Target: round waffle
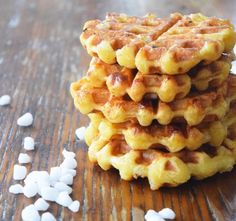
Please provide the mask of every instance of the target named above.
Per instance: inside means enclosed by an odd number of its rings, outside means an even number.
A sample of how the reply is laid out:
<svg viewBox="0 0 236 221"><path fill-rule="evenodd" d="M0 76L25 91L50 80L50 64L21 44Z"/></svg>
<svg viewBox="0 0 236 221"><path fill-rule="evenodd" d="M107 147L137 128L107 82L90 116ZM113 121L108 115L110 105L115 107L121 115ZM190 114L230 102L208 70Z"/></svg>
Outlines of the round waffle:
<svg viewBox="0 0 236 221"><path fill-rule="evenodd" d="M111 95L107 89L95 88L91 84L86 78L82 78L79 82L72 83L71 88L71 93L74 99L75 106L83 113L87 114L93 111L101 111L108 120L113 123L120 123L137 119L142 126L147 126L151 124L153 120L157 120L161 124L166 125L173 121L171 120L180 121L185 120L189 126L198 124L209 119L213 120L222 119L229 109L230 102L236 99L236 77L230 74L228 81L222 85L219 89L199 94L193 94L188 97L168 103L162 103L164 102L148 99L142 100L141 102L137 103L126 97L121 98L117 98Z"/></svg>
<svg viewBox="0 0 236 221"><path fill-rule="evenodd" d="M162 126L154 122L147 127L142 127L136 122L129 122L117 124L113 124L108 121L101 113L92 113L88 115L91 121L89 126L86 132L85 139L87 144L90 146L94 137L99 137L99 139L105 141L109 141L113 136L122 135L125 141L130 148L136 150L143 150L152 148L169 150L167 151L172 152L177 152L185 148L191 150L195 150L204 144L208 143L212 146L220 146L225 138L227 134L227 128L236 122L236 115L231 110L224 118L222 121L215 121L208 123L203 123L195 127L191 127L185 124L174 124Z"/></svg>
<svg viewBox="0 0 236 221"><path fill-rule="evenodd" d="M202 61L209 62L213 61L219 58L220 54L223 52L228 52L232 50L236 40L236 36L233 25L227 20L223 20L216 18L209 18L199 14L190 14L192 15L185 16L166 32L156 40L146 45L139 50L135 58L136 67L143 73L156 73L177 74L184 73L188 71L197 64Z"/></svg>
<svg viewBox="0 0 236 221"><path fill-rule="evenodd" d="M209 18L199 14L193 14L185 16L176 13L167 18L161 19L151 15L142 18L132 17L122 14L109 14L104 21L96 20L90 21L85 24L83 31L80 37L81 42L91 56L97 56L106 63L113 64L117 62L122 66L129 68L136 68L143 73L152 73L175 74L185 73L201 61L210 62L216 60L221 56L222 52L227 52L231 51L236 40L233 25L229 21L216 18Z"/></svg>
<svg viewBox="0 0 236 221"><path fill-rule="evenodd" d="M116 62L116 50L123 48L125 51L125 55L120 56L122 60L127 59L127 63L126 67L131 68L135 67L134 61L133 57L140 47L144 46L148 42L150 42L156 39L163 33L169 29L172 26L183 16L178 13L172 14L171 13L170 17L164 18L158 18L152 14L148 14L147 16L143 17L128 16L124 14L108 13L104 21L96 20L89 21L85 23L80 39L81 43L86 48L88 53L92 56L98 56L100 59L109 64L112 64Z"/></svg>
<svg viewBox="0 0 236 221"><path fill-rule="evenodd" d="M86 77L91 84L95 87L107 87L110 93L116 97L120 97L128 94L133 101L139 102L146 95L159 98L162 102L168 102L185 97L189 92L192 86L198 90L202 91L211 88L215 88L219 86L227 79L231 66L232 59L230 55L222 55L221 58L207 65L199 65L188 73L176 76L153 74L145 75L133 69L128 69L117 64L109 65L103 62L98 58L93 58L92 60Z"/></svg>
<svg viewBox="0 0 236 221"><path fill-rule="evenodd" d="M105 171L113 167L119 170L121 178L125 180L130 180L134 178L143 177L141 178L147 177L152 190L157 189L163 186L176 186L188 181L192 177L196 179L202 179L213 175L218 172L223 173L221 172L230 171L233 167L236 160L236 124L232 124L228 131L229 135L221 146L216 147L212 147L208 145L205 145L195 151L185 150L175 153L168 153L164 151L151 149L145 150L132 150L122 136L117 135L110 140L106 141L99 139L95 139L89 147L89 157L92 162L97 162Z"/></svg>

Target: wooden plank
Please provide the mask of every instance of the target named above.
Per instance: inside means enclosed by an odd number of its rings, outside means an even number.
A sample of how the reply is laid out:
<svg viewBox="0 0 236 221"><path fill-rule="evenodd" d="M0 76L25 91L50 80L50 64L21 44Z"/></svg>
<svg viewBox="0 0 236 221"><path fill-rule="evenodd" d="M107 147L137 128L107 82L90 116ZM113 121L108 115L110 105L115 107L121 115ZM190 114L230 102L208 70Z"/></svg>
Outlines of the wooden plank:
<svg viewBox="0 0 236 221"><path fill-rule="evenodd" d="M10 184L15 183L12 179L13 166L17 161L17 157L22 150L22 141L25 136L33 136L37 142L36 151L30 153L34 163L27 169L44 170L57 165L62 161L61 151L64 147L77 152L78 167L74 185L73 198L80 200L81 204L80 212L75 214L52 203L49 210L60 220L132 220L136 221L143 220L144 213L149 209L159 210L164 207L173 208L177 215L177 220L211 221L216 220L236 220L236 190L235 186L236 170L201 181L191 181L177 188L163 188L157 191L151 191L146 180L138 180L130 182L120 180L119 175L115 169L105 172L98 167L90 163L87 157L87 147L83 142L75 140L74 132L76 128L88 124L88 119L76 111L69 93L70 83L81 77L87 68L90 58L80 45L79 36L83 24L86 20L94 18L103 18L107 11L116 11L130 14L143 15L150 12L163 16L175 11L186 13L201 11L206 14L227 17L236 23L235 9L236 5L234 0L224 1L185 1L181 0L173 1L167 0L151 1L133 0L127 1L119 0L113 1L77 0L54 0L48 1L42 0L34 1L16 0L6 1L0 0L0 11L1 15L0 24L0 94L10 94L13 100L9 107L0 107L0 220L21 220L21 211L23 207L35 201L21 196L15 196L7 192ZM21 128L16 125L17 118L29 110L35 118L33 127L28 128Z"/></svg>

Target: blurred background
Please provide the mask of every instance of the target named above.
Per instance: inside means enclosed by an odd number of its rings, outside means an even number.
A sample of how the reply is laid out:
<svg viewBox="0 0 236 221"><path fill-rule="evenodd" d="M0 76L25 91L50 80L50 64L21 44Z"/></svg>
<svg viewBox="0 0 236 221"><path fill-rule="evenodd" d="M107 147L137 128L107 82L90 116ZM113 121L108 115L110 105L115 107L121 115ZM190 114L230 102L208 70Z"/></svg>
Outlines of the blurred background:
<svg viewBox="0 0 236 221"><path fill-rule="evenodd" d="M150 191L149 186L146 182L135 181L141 185L134 185L120 180L118 173L110 172L105 173L87 161L87 149L84 143L75 141L74 129L87 124L87 118L79 114L75 109L69 91L70 83L78 79L86 72L90 58L80 44L79 38L84 22L90 19L104 19L106 12L119 12L141 16L151 12L161 17L177 11L184 14L200 12L208 16L215 16L230 19L236 26L236 0L230 0L94 0L0 0L0 96L7 93L13 98L10 107L0 108L0 221L20 220L20 214L23 207L31 202L31 200L8 194L8 188L12 181L12 169L22 148L22 138L29 135L36 139L37 147L33 154L34 162L31 169L46 170L62 161L61 150L67 148L76 152L79 164L77 173L82 175L77 176L75 182L76 190L73 194L73 198L81 200L81 211L77 214L73 214L55 205L50 209L58 220L106 220L114 216L114 220L121 220L121 214L128 220L143 220L144 211L150 208L158 209L168 206L174 209L180 220L193 220L193 216L198 220L214 220L213 214L217 216L217 220L236 220L232 218L236 207L235 192L235 185L231 181L236 178L236 171L220 176L216 176L206 181L202 184L195 182L193 186L187 184L175 189L156 191ZM34 125L30 128L18 128L16 124L17 118L26 112L31 112L34 116ZM124 201L120 202L121 198L115 198L121 194L126 195ZM100 197L104 197L110 205L103 204ZM222 200L222 194L227 201ZM149 196L144 200L143 195ZM211 211L207 209L211 205ZM217 192L220 187L221 193ZM107 193L102 192L105 188Z"/></svg>

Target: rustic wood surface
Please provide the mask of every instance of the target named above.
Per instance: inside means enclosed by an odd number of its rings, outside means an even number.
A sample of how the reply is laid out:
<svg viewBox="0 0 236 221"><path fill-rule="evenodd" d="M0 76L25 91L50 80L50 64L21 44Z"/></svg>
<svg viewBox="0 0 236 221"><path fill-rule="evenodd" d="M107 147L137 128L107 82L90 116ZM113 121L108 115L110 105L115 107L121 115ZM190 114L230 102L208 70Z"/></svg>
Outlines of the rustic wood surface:
<svg viewBox="0 0 236 221"><path fill-rule="evenodd" d="M192 221L225 220L229 221L236 220L236 170L201 181L191 181L177 188L163 188L158 191L151 191L146 180L138 180L130 182L122 181L115 169L105 172L90 163L87 157L87 148L84 143L75 139L75 129L88 123L87 118L76 111L69 93L69 87L71 82L79 78L85 73L90 59L80 45L79 36L83 23L87 20L93 18L103 18L107 11L123 12L134 15L143 15L150 12L163 16L175 11L179 11L183 13L198 12L228 18L236 25L236 0L216 0L212 1L200 0L178 0L174 1L168 0L131 0L127 1L121 0L108 1L104 0L7 0L0 0L0 95L7 94L12 95L12 104L7 107L0 107L0 221L21 220L21 211L23 207L35 201L35 199L27 199L21 195L17 196L8 193L8 188L11 184L15 183L12 178L13 166L16 162L20 152L24 152L22 148L22 141L25 136L33 136L37 142L35 151L29 153L33 158L33 164L28 166L28 170L47 170L51 167L59 164L62 160L61 152L64 147L77 152L78 167L74 187L73 198L81 201L81 208L78 213L74 214L58 205L52 203L49 210L60 220L100 220L104 221L111 220L144 220L144 213L149 209L159 210L164 207L170 207L177 213L177 220ZM26 128L19 128L16 123L18 117L29 110L34 116L34 123L32 127Z"/></svg>

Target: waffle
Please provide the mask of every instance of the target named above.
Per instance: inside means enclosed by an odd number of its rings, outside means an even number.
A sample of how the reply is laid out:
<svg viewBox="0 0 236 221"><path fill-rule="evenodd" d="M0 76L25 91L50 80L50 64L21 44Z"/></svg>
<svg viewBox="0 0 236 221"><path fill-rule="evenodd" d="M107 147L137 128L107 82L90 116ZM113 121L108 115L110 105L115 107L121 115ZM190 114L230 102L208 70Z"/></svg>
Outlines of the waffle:
<svg viewBox="0 0 236 221"><path fill-rule="evenodd" d="M176 100L170 103L164 103L159 101L147 99L137 103L126 97L121 98L117 98L111 95L107 89L94 88L86 78L82 78L79 82L72 83L70 90L73 97L75 106L84 114L87 114L93 111L101 111L108 120L112 123L120 123L137 119L142 126L149 126L155 118L159 123L164 125L168 124L173 120L183 121L184 120L191 126L196 125L207 119L222 119L228 110L230 102L236 98L236 76L230 75L228 81L218 89L213 91L200 94L192 95L183 99Z"/></svg>
<svg viewBox="0 0 236 221"><path fill-rule="evenodd" d="M216 18L209 18L199 14L193 14L186 17L176 13L167 18L161 19L151 15L142 18L132 17L122 14L109 14L104 21L97 20L89 21L85 24L83 31L80 37L81 42L91 56L96 56L108 64L113 64L117 62L122 66L133 69L137 67L140 72L145 73L151 73L174 74L185 73L201 61L210 62L216 60L221 56L222 52L227 52L231 51L235 42L235 33L232 25L228 21Z"/></svg>
<svg viewBox="0 0 236 221"><path fill-rule="evenodd" d="M169 153L159 150L150 149L146 150L132 150L122 136L116 136L111 139L112 140L106 141L99 139L93 141L89 148L89 157L92 162L97 162L103 170L107 170L113 167L119 170L121 178L125 180L129 180L140 177L144 178L147 177L151 187L154 191L162 186L176 186L187 181L192 177L196 179L203 179L213 175L218 172L223 173L221 172L229 171L233 168L236 158L236 124L233 124L229 129L229 137L227 137L222 145L218 147L212 147L206 144L196 151L185 150L175 153Z"/></svg>
<svg viewBox="0 0 236 221"><path fill-rule="evenodd" d="M220 87L221 84L227 79L230 72L231 67L231 63L234 58L234 55L230 54L231 55L226 55L222 56L219 60L213 62L207 65L201 66L201 65L194 68L190 70L189 74L191 78L192 84L197 90L202 91L203 91L209 88L215 88Z"/></svg>
<svg viewBox="0 0 236 221"><path fill-rule="evenodd" d="M91 121L89 126L87 129L85 138L87 144L90 146L95 136L104 141L109 141L114 136L118 135L122 135L125 141L130 148L136 150L142 150L149 149L153 147L160 149L164 149L170 152L177 152L185 148L191 150L195 150L204 144L208 143L212 146L220 146L225 138L226 138L227 128L236 122L236 115L231 110L224 118L222 121L215 121L208 123L203 123L195 127L190 127L185 124L175 124L162 126L155 123L155 122L147 127L141 127L138 123L130 122L115 124L110 123L101 113L92 113L88 115Z"/></svg>
<svg viewBox="0 0 236 221"><path fill-rule="evenodd" d="M215 61L208 65L202 65L195 68L187 74L178 75L174 76L153 74L145 75L133 69L128 69L117 64L109 65L103 62L98 58L93 58L90 65L87 75L88 81L95 87L107 87L110 93L116 97L120 97L128 94L132 100L138 102L146 95L159 98L162 102L168 102L185 97L189 92L192 84L196 89L202 91L211 88L219 87L227 78L231 67L230 63L232 60L231 56L227 55L223 55L219 60Z"/></svg>
<svg viewBox="0 0 236 221"><path fill-rule="evenodd" d="M219 58L222 52L228 52L232 50L236 40L236 37L233 25L228 21L215 18L209 18L199 14L192 14L188 16L185 16L180 20L171 28L158 39L146 45L139 50L135 58L136 67L143 73L156 73L176 74L185 73L202 61L209 63Z"/></svg>
<svg viewBox="0 0 236 221"><path fill-rule="evenodd" d="M166 18L157 18L154 14L149 14L144 17L140 17L128 16L124 14L108 13L104 21L96 20L89 21L85 23L80 39L82 45L86 48L88 53L92 56L97 56L106 63L111 64L115 63L117 54L119 58L119 54L118 49L122 48L125 52L125 57L124 55L120 56L122 61L127 59L126 63L126 67L131 68L135 68L134 59L130 61L130 56L134 57L135 53L143 46L148 42L150 42L156 39L163 33L176 23L182 16L178 13L172 14Z"/></svg>

